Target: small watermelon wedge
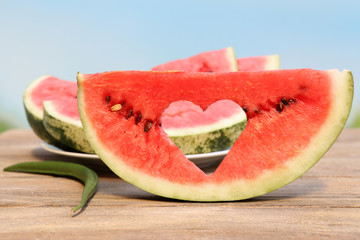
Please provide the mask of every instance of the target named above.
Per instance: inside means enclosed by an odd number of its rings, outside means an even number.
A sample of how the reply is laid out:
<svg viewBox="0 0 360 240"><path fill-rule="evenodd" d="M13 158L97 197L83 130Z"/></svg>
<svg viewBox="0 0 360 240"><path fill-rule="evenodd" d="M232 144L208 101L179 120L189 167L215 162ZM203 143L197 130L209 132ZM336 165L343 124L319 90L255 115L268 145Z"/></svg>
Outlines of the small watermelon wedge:
<svg viewBox="0 0 360 240"><path fill-rule="evenodd" d="M182 59L172 61L156 66L151 69L153 71L164 71L175 70L191 72L229 72L238 70L236 57L235 56L235 52L232 47L228 47L223 49L203 52L199 54Z"/></svg>
<svg viewBox="0 0 360 240"><path fill-rule="evenodd" d="M94 152L86 139L80 119L77 106L77 99L73 97L61 99L52 100L48 100L43 102L43 109L44 113L43 118L43 124L47 132L59 142L77 151L93 154Z"/></svg>
<svg viewBox="0 0 360 240"><path fill-rule="evenodd" d="M249 198L264 194L279 188L298 178L314 165L328 150L342 130L350 112L353 94L353 80L351 72L334 70L323 71L308 69L251 72L206 73L121 71L92 74L78 74L78 100L80 116L89 143L102 160L121 178L145 190L164 197L195 201L229 201ZM163 131L160 120L162 113L171 103L182 100L190 101L204 109L213 103L223 99L228 99L247 109L248 122L247 126L216 170L210 175L206 174L194 164L188 160ZM112 111L111 107L118 104L124 106L118 111Z"/></svg>
<svg viewBox="0 0 360 240"><path fill-rule="evenodd" d="M63 149L69 149L67 146L61 143L46 131L43 122L43 101L48 100L56 99L60 100L67 99L75 99L77 94L77 87L75 82L68 81L59 79L55 77L49 75L45 75L32 82L26 89L23 95L23 102L27 119L30 126L36 135L43 140L48 143L56 146Z"/></svg>
<svg viewBox="0 0 360 240"><path fill-rule="evenodd" d="M228 149L233 145L247 124L247 118L243 109L233 101L229 100L219 100L208 107L205 112L200 106L188 101L178 101L170 104L170 105L163 113L160 120L162 127L171 140L176 144L185 155L208 153Z"/></svg>
<svg viewBox="0 0 360 240"><path fill-rule="evenodd" d="M35 133L43 140L48 143L68 151L78 151L88 153L94 153L86 139L84 134L79 115L77 105L77 83L72 81L64 80L49 75L45 75L31 83L25 90L23 100L29 124Z"/></svg>

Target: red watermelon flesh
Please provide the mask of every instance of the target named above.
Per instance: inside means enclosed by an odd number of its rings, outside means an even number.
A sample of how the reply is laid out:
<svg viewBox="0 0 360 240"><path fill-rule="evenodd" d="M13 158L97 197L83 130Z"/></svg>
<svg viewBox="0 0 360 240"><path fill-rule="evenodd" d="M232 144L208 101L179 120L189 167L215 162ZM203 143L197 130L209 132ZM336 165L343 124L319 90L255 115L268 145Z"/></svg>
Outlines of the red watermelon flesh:
<svg viewBox="0 0 360 240"><path fill-rule="evenodd" d="M80 117L79 115L77 101L77 97L71 96L67 97L69 98L57 99L52 100L52 103L59 113L60 113L64 116L75 121L80 121Z"/></svg>
<svg viewBox="0 0 360 240"><path fill-rule="evenodd" d="M37 85L36 85L32 91L31 97L36 107L42 110L43 108L43 101L48 100L57 100L58 102L59 111L63 114L70 117L79 119L79 115L77 109L77 98L76 100L77 92L77 86L76 82L69 81L60 79L53 76L48 76L43 80Z"/></svg>
<svg viewBox="0 0 360 240"><path fill-rule="evenodd" d="M351 108L353 85L351 73L347 71L322 71L307 69L257 72L243 72L221 73L149 72L130 71L120 72L107 72L98 74L78 75L79 92L78 93L79 109L82 121L88 140L97 154L114 172L124 179L145 190L166 197L198 201L223 201L243 199L263 194L276 189L296 179L314 165L329 148L343 128ZM248 125L214 173L209 176L186 158L182 153L170 140L162 129L160 118L165 109L173 102L183 100L190 101L205 109L215 101L228 99L247 109ZM121 103L124 107L119 112L111 112L111 106ZM129 112L135 113L129 118ZM106 102L108 96L112 99Z"/></svg>

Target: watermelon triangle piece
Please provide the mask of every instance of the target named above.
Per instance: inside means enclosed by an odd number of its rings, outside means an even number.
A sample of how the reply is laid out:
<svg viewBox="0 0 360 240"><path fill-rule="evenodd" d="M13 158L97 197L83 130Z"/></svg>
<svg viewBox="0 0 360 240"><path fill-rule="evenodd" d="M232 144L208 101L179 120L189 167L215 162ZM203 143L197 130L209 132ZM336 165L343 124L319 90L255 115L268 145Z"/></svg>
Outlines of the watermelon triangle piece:
<svg viewBox="0 0 360 240"><path fill-rule="evenodd" d="M164 71L175 70L191 72L229 72L238 70L236 57L235 56L235 52L232 47L228 47L223 49L203 52L201 53L187 58L175 60L156 66L151 69L153 71Z"/></svg>
<svg viewBox="0 0 360 240"><path fill-rule="evenodd" d="M334 70L323 71L307 69L255 72L203 73L169 72L121 71L92 74L78 74L78 99L80 116L89 143L102 160L121 178L145 190L158 195L171 198L195 201L227 201L245 199L261 195L279 188L298 178L314 165L328 150L344 127L351 108L353 93L353 80L351 72ZM168 137L162 129L160 118L164 110L173 102L181 100L190 101L204 109L220 99L228 99L247 109L248 124L227 155L213 174L207 175L194 164L188 160L185 156ZM123 107L118 111L110 110L117 103ZM129 117L129 112L134 113Z"/></svg>
<svg viewBox="0 0 360 240"><path fill-rule="evenodd" d="M178 101L170 104L168 108L163 113L160 120L163 129L169 137L180 149L185 155L199 154L215 152L229 149L237 139L247 124L247 118L243 109L231 100L220 100L210 105L205 111L200 107L188 101Z"/></svg>
<svg viewBox="0 0 360 240"><path fill-rule="evenodd" d="M93 154L94 152L86 139L80 119L79 112L78 114L77 99L74 97L68 97L70 98L61 99L47 100L43 102L43 124L47 132L60 143L65 145L76 151Z"/></svg>

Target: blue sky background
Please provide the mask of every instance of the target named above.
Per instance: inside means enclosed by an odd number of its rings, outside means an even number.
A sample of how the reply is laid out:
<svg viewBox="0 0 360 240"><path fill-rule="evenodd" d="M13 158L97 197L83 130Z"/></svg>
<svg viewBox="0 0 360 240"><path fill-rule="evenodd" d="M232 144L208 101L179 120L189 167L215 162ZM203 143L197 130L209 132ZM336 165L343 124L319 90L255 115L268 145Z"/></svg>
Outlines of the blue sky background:
<svg viewBox="0 0 360 240"><path fill-rule="evenodd" d="M153 1L66 1L34 1L0 0L0 118L8 119L17 126L28 128L22 102L22 95L27 85L42 75L49 74L65 79L75 81L76 72L91 73L113 70L147 70L156 65L179 58L184 58L205 51L219 49L229 46L233 46L238 57L274 54L279 54L281 59L281 68L348 69L353 72L355 83L354 111L358 108L360 84L357 80L360 73L360 1L315 0L291 1L238 1L232 0L213 1L197 0L167 1L163 0Z"/></svg>

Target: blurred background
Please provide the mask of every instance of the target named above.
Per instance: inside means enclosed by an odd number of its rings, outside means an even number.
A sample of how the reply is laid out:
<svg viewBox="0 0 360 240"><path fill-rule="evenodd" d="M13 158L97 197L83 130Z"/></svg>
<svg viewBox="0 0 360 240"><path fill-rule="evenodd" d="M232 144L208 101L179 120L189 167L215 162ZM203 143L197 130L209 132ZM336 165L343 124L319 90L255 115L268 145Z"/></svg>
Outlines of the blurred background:
<svg viewBox="0 0 360 240"><path fill-rule="evenodd" d="M26 119L22 103L22 95L27 85L39 77L48 74L64 79L75 81L77 71L92 73L113 70L147 70L154 66L171 60L188 57L204 51L220 49L229 46L233 46L238 57L279 54L282 69L298 68L331 69L335 68L352 70L355 82L355 95L352 113L347 126L356 126L357 112L360 94L360 84L357 79L360 72L360 1L339 0L265 1L210 0L172 1L159 0L147 1L90 1L0 0L0 132L10 128L29 128Z"/></svg>

